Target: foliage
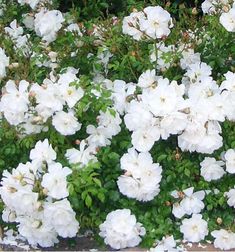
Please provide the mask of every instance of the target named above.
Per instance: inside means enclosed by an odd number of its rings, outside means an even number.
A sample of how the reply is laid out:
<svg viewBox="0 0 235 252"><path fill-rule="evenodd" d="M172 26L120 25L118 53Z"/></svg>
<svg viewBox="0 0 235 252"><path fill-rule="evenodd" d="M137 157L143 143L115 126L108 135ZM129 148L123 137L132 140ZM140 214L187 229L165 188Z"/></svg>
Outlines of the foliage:
<svg viewBox="0 0 235 252"><path fill-rule="evenodd" d="M12 40L4 33L4 27L9 26L10 22L15 19L22 25L23 15L31 9L27 6L20 6L13 0L4 2L8 5L4 12L4 17L0 19L0 35L1 45L12 63L17 62L20 67L7 69L7 76L0 82L2 89L8 80L13 79L18 82L24 79L32 83L42 83L44 79L48 77L51 71L50 67L42 66L38 67L38 58L40 54L44 60L49 60L48 51L58 52L57 59L59 67L53 70L57 74L71 66L79 70L79 85L86 93L75 107L76 116L82 124L82 129L72 136L64 136L59 133L47 122L49 128L47 132L22 136L14 126L10 125L4 117L1 119L0 138L1 143L0 154L0 172L6 169L10 171L21 162L26 162L30 151L38 140L48 139L56 151L60 162L64 165L69 165L65 155L67 149L80 146L77 142L87 138L86 128L89 124L98 125L97 117L101 111L105 111L112 106L111 92L103 87L98 81L94 80L94 72L98 72L106 78L113 81L122 80L136 83L140 75L147 70L155 67L155 63L150 63L149 54L153 47L153 41L137 41L126 35L122 34L122 18L135 8L139 10L149 5L161 5L174 16L174 28L168 38L164 40L166 45L176 44L180 40L186 44L190 43L195 52L201 52L201 60L213 68L212 76L219 83L224 80L223 75L229 71L234 72L235 49L234 34L226 31L223 26L219 24L218 15L203 16L199 13L193 13L192 8L184 8L181 1L150 1L85 0L81 1L72 0L66 1L54 1L52 7L65 11L69 11L65 16L66 22L71 19L80 26L84 36L80 37L62 29L58 32L57 39L46 47L41 44L40 39L33 30L24 27L25 32L30 34L31 48L36 57L31 54L26 56L19 50L15 50ZM223 194L235 186L233 176L227 174L217 181L206 182L200 174L200 162L207 156L212 156L219 159L222 152L235 147L235 123L226 120L222 125L223 146L210 155L193 152L184 152L179 149L176 136L156 142L151 151L154 163L159 163L163 168L160 192L151 202L140 202L126 197L118 191L117 180L122 173L120 166L120 159L132 145L130 133L122 121L120 133L113 137L110 146L100 147L97 153L97 162L91 162L86 166L72 165L73 172L68 180L69 198L72 206L76 213L82 231L91 229L98 233L98 227L105 219L107 214L116 209L129 208L146 229L146 234L141 245L145 247L151 247L156 239L161 239L163 235L174 233L176 239L183 237L179 230L181 222L172 215L172 205L176 201L169 193L174 190L180 191L193 186L195 191L204 190L219 190L218 194L207 194L204 200L205 208L202 213L204 219L208 220L209 230L224 228L235 232L234 217L234 210L228 207L226 198ZM179 66L179 55L170 53L169 57L173 59L172 67L160 73L164 78L180 81L185 73ZM99 54L108 50L112 55L107 63L107 72L104 66L99 60ZM94 35L94 25L103 29L101 39ZM199 44L189 36L189 31L195 31L194 36L201 40ZM93 94L94 89L102 94L98 97ZM112 16L118 16L115 24ZM72 52L76 52L76 57L71 57ZM218 218L222 218L222 222L217 222ZM199 2L195 1L198 7Z"/></svg>

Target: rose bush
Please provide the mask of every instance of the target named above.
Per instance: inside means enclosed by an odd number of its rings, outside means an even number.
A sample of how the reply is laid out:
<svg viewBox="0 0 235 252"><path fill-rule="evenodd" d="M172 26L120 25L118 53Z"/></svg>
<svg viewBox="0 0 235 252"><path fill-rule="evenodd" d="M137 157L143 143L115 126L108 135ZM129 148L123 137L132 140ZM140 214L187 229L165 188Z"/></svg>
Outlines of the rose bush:
<svg viewBox="0 0 235 252"><path fill-rule="evenodd" d="M233 175L235 171L235 51L235 3L231 0L220 1L207 0L192 9L181 4L177 10L175 3L159 1L127 1L115 15L108 13L115 1L101 1L96 5L92 18L86 18L93 5L73 4L64 11L59 0L0 0L0 74L1 96L0 103L1 119L0 137L2 144L0 150L2 225L16 229L31 245L52 246L59 241L58 237L73 237L90 229L108 245L116 249L140 245L153 251L183 249L176 245L184 240L191 242L214 241L215 247L223 249L234 248L235 225L234 220L235 194ZM97 12L103 16L97 19Z"/></svg>

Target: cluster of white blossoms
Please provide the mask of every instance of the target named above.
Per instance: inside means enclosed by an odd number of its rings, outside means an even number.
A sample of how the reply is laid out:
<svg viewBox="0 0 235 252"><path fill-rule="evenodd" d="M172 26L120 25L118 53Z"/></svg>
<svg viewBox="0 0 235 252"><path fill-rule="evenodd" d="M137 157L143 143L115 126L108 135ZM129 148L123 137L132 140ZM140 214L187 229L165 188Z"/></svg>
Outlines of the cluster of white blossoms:
<svg viewBox="0 0 235 252"><path fill-rule="evenodd" d="M119 177L117 182L120 192L130 198L134 198L140 201L149 201L153 199L160 191L160 183L162 176L162 170L161 166L157 163L153 163L152 157L151 157L150 153L146 152L138 153L134 148L128 149L128 153L124 154L121 159L121 169L125 171L125 173Z"/></svg>
<svg viewBox="0 0 235 252"><path fill-rule="evenodd" d="M184 111L186 104L183 97L184 93L184 85L178 85L176 81L171 82L167 79L155 75L155 70L148 70L140 76L137 84L142 90L142 94L137 95L136 99L132 99L127 109L127 112L124 118L126 126L130 131L133 131L132 136L132 143L135 149L142 152L150 151L155 142L161 138L166 139L172 134L177 134L183 131L186 125L187 116Z"/></svg>
<svg viewBox="0 0 235 252"><path fill-rule="evenodd" d="M201 166L201 174L207 182L208 181L217 180L219 179L227 172L231 174L235 174L235 150L233 149L228 149L227 151L221 154L222 160L217 162L215 158L206 157L200 164ZM215 239L214 244L215 248L219 248L223 250L235 249L235 233L229 230L230 231L228 231L224 229L219 229L221 230L215 230L211 232L211 234ZM233 188L223 194L225 195L223 196L227 197L227 203L230 207L234 207L235 209L235 189Z"/></svg>
<svg viewBox="0 0 235 252"><path fill-rule="evenodd" d="M173 204L172 214L177 218L182 218L185 214L193 216L190 218L184 218L180 227L180 231L183 235L185 240L189 242L198 242L204 239L209 233L207 225L207 221L202 219L202 214L198 214L204 209L204 205L203 200L205 196L205 191L200 191L194 192L194 186L186 189L181 192L178 191L174 191L170 194L175 198L181 200Z"/></svg>
<svg viewBox="0 0 235 252"><path fill-rule="evenodd" d="M11 22L9 27L5 27L5 32L9 35L15 46L15 49L21 49L24 54L25 55L29 55L29 54L31 51L29 45L29 39L30 35L29 34L23 35L24 32L23 27L22 27L17 24L17 20L16 19Z"/></svg>
<svg viewBox="0 0 235 252"><path fill-rule="evenodd" d="M176 49L174 45L170 45L166 46L164 42L160 42L156 44L156 48L153 49L150 55L150 61L152 62L156 62L157 64L156 66L158 70L165 71L163 70L169 69L172 64L174 60L175 59L171 56L176 52Z"/></svg>
<svg viewBox="0 0 235 252"><path fill-rule="evenodd" d="M150 52L150 60L153 64L155 61L155 68L160 71L163 72L170 68L171 67L177 65L177 62L180 57L180 66L183 70L187 70L193 64L201 62L200 55L201 57L200 53L195 53L192 45L190 43L186 46L181 40L178 45L167 45L162 41L153 46L153 48ZM191 31L187 31L187 36L192 37L192 36L196 36L193 32L191 35ZM193 38L194 41L197 38ZM200 37L197 39L200 40ZM199 40L198 43L200 42Z"/></svg>
<svg viewBox="0 0 235 252"><path fill-rule="evenodd" d="M221 129L220 122L223 122L226 118L230 120L234 120L235 113L233 103L234 105L234 73L229 72L225 75L226 79L220 86L211 78L211 67L204 63L199 61L188 66L185 74L180 85L175 81L170 82L169 80L160 76L156 76L155 70L148 70L141 75L138 81L137 86L141 88L142 93L135 96L128 104L124 118L126 126L132 132L132 143L135 149L142 152L149 151L152 147L160 138L167 139L171 134L178 134L178 146L184 151L206 153L210 154L223 145L223 139L221 135ZM190 54L194 60L199 58L194 54ZM185 64L186 59L180 63ZM207 110L203 109L207 106Z"/></svg>
<svg viewBox="0 0 235 252"><path fill-rule="evenodd" d="M33 10L37 10L33 13L29 13L23 16L23 22L26 27L31 30L34 30L39 37L41 37L43 42L46 42L46 45L56 40L57 32L62 28L62 24L65 20L62 13L58 10L49 10L43 6L52 2L49 0L18 0L18 3L22 5L28 4ZM28 41L30 36L30 34L23 35L23 28L17 24L16 20L14 20L10 23L10 27L5 27L5 32L9 34L15 45L15 48L21 49L27 52L29 51ZM71 26L67 28L72 31L77 28Z"/></svg>
<svg viewBox="0 0 235 252"><path fill-rule="evenodd" d="M177 218L182 218L185 214L189 215L196 214L200 213L204 208L205 204L204 206L203 200L205 196L205 192L204 191L200 191L194 192L194 187L190 187L182 191L183 192L174 191L170 194L175 198L180 200L180 201L173 204L172 214Z"/></svg>
<svg viewBox="0 0 235 252"><path fill-rule="evenodd" d="M132 215L130 210L128 209L120 209L113 211L108 214L104 223L103 223L99 226L100 230L100 236L104 238L104 242L109 245L113 248L116 249L120 249L128 247L134 247L138 245L141 241L142 240L140 236L144 236L145 234L145 229L146 228L142 227L142 224L136 221L136 216Z"/></svg>
<svg viewBox="0 0 235 252"><path fill-rule="evenodd" d="M172 135L177 135L178 145L183 151L211 154L223 145L222 131L220 124L226 120L235 121L235 73L229 71L224 75L225 80L218 84L212 77L212 68L201 60L201 54L194 51L194 44L182 42L173 45L164 40L170 33L173 23L170 14L160 6L152 6L132 13L123 20L122 31L136 40L152 40L154 50L151 51L150 60L155 68L144 71L139 77L137 83L127 83L123 80L105 80L109 73L109 62L113 55L104 45L106 28L98 24L93 26L92 36L96 37L94 45L99 46L97 55L88 52L87 58L95 56L98 67L93 69L93 86L90 96L102 97L102 92L95 89L95 84L99 83L99 87L110 91L113 104L105 112L101 110L96 118L96 125L90 124L86 126L87 138L75 140L79 149L71 148L66 151L65 156L71 166L85 168L91 162L98 162L97 155L100 148L110 145L112 138L121 131L122 117L127 128L131 133L131 142L133 146L121 157L120 164L124 174L118 177L117 184L120 192L129 198L144 202L153 200L159 193L162 176L162 166L154 162L150 152L155 143L161 139L166 140ZM38 67L48 67L52 69L50 76L40 83L34 83L24 80L16 81L8 80L3 88L0 103L0 111L9 124L14 126L22 136L47 131L50 124L63 136L76 134L82 126L76 113L79 102L85 94L79 83L78 71L72 67L59 74L55 74L60 67L60 52L52 51L48 45L56 40L58 32L73 34L74 44L78 47L69 55L75 59L84 42L80 40L82 33L78 24L71 19L69 13L63 14L58 10L47 9L50 4L43 6L49 0L17 0L20 5L29 5L34 11L22 16L23 28L14 20L4 28L7 37L12 40L15 50L21 49L25 57L32 53L30 60ZM79 229L79 224L68 200L67 176L71 174L72 170L56 162L56 154L47 139L37 143L30 153L30 161L25 164L20 163L12 172L4 171L0 189L0 193L5 206L2 216L3 221L17 223L19 233L26 238L31 245L39 245L43 247L53 246L58 241L57 236L65 237L74 237ZM172 214L177 220L189 216L181 221L180 231L188 242L200 242L209 234L207 221L202 219L201 213L205 206L203 201L206 191L196 191L191 187L181 191L174 191L170 194L178 201L172 205ZM145 229L128 208L114 211L108 214L104 223L100 225L100 236L105 239L105 243L116 249L137 246L145 234ZM221 155L222 161L207 156L201 163L201 176L208 182L222 178L227 173L235 174L235 149L230 149ZM230 0L205 0L201 7L205 14L219 13L221 23L228 32L235 32L235 3L232 7ZM215 239L215 247L223 249L235 248L235 233L222 229L210 233ZM181 82L172 81L156 73L170 68L173 64L185 72ZM164 250L179 251L173 236L162 238L150 252ZM0 80L6 76L6 69L9 65L9 59L6 55L4 49L0 48ZM224 196L229 206L235 208L235 188L231 188ZM43 40L35 51L28 49L34 32ZM188 30L187 34L197 45L203 40L197 39L196 31ZM31 33L24 35L24 25ZM89 102L83 112L91 106ZM49 54L42 53L41 49ZM103 72L98 68L103 67Z"/></svg>
<svg viewBox="0 0 235 252"><path fill-rule="evenodd" d="M231 174L234 174L235 172L235 150L233 149L228 149L227 151L221 154L223 160L217 161L215 158L207 157L200 163L201 167L201 176L203 176L205 180L209 182L213 180L217 180L221 178L227 172Z"/></svg>
<svg viewBox="0 0 235 252"><path fill-rule="evenodd" d="M136 40L140 40L145 38L158 39L168 36L170 34L170 30L173 26L172 19L169 13L161 7L159 6L151 6L144 8L143 11L130 13L130 16L125 17L123 20L123 24L122 29L124 34L127 34L131 36Z"/></svg>
<svg viewBox="0 0 235 252"><path fill-rule="evenodd" d="M66 177L73 172L67 167L63 167L60 163L56 162L56 153L46 138L43 142L40 141L36 143L35 148L30 151L30 161L25 164L21 163L10 173L6 169L3 173L0 190L1 197L5 205L2 217L5 222L16 222L20 234L32 245L39 245L43 247L48 247L53 245L58 242L57 236L65 237L74 237L79 229L79 224L75 218L75 214L67 198L69 194L67 186Z"/></svg>
<svg viewBox="0 0 235 252"><path fill-rule="evenodd" d="M129 98L133 96L135 92L136 88L136 85L133 83L126 83L125 81L121 80L116 80L112 82L113 81L108 80L104 80L104 87L111 91L111 97L113 101L115 110L121 115L124 115L127 109L129 102L128 103Z"/></svg>
<svg viewBox="0 0 235 252"><path fill-rule="evenodd" d="M9 123L12 125L18 126L23 129L25 134L38 133L43 129L46 130L45 127L46 122L51 118L52 120L52 124L58 132L64 135L71 135L76 133L82 127L75 115L74 107L83 96L84 92L82 88L77 86L79 80L76 76L77 70L72 68L68 68L66 73L59 75L58 81L55 76L51 75L51 79L45 79L42 85L35 83L31 84L24 80L20 81L17 85L12 79L8 81L3 89L3 94L0 103L0 110Z"/></svg>
<svg viewBox="0 0 235 252"><path fill-rule="evenodd" d="M229 0L206 0L202 3L201 7L204 14L211 14L219 12L221 9L225 9L226 10L229 6Z"/></svg>
<svg viewBox="0 0 235 252"><path fill-rule="evenodd" d="M100 111L99 117L97 115L98 126L96 127L93 125L88 125L86 131L89 136L85 139L84 139L79 143L80 147L80 151L74 148L67 150L65 155L71 165L78 164L81 168L87 165L90 161L97 162L96 156L99 147L103 147L111 144L111 140L113 136L117 135L121 130L120 124L122 122L118 112L111 108L104 112Z"/></svg>
<svg viewBox="0 0 235 252"><path fill-rule="evenodd" d="M0 46L0 80L6 76L6 67L10 66L9 65L9 57L7 57L7 55L5 53L4 48L3 50Z"/></svg>
<svg viewBox="0 0 235 252"><path fill-rule="evenodd" d="M87 139L88 144L97 147L103 147L111 144L111 140L113 136L117 135L121 130L121 129L120 125L122 121L118 112L110 108L110 111L109 109L105 112L100 111L100 113L98 117L97 116L98 126L96 127L91 124L87 126L86 131L89 135Z"/></svg>
<svg viewBox="0 0 235 252"><path fill-rule="evenodd" d="M223 139L221 136L221 127L219 123L224 121L226 116L224 101L224 97L217 83L211 78L211 67L202 62L197 62L189 66L182 81L186 88L186 95L188 96L189 110L186 127L183 133L178 138L178 145L183 150L195 151L210 154L223 145ZM207 110L204 109L206 106Z"/></svg>
<svg viewBox="0 0 235 252"><path fill-rule="evenodd" d="M220 22L223 26L228 32L235 32L235 2L232 0L233 1L225 0L205 0L202 4L202 9L204 14L212 14L217 13L221 14L220 17Z"/></svg>

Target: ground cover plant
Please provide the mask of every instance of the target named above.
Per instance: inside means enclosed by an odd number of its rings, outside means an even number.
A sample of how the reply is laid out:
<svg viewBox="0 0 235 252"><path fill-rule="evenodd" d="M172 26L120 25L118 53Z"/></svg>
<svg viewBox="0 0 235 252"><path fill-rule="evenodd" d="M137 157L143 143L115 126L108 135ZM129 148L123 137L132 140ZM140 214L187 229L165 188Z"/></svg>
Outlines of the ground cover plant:
<svg viewBox="0 0 235 252"><path fill-rule="evenodd" d="M217 249L235 249L235 225L234 218L235 196L235 66L235 2L227 0L208 0L188 5L182 1L119 1L83 1L79 3L49 0L0 0L0 82L1 88L0 111L0 136L1 208L2 216L1 225L11 233L13 228L16 239L24 239L32 246L50 247L59 242L59 238L72 238L91 229L98 241L115 249L121 249L139 245L151 251L178 251L183 249L180 245L182 241L193 242L211 241Z"/></svg>

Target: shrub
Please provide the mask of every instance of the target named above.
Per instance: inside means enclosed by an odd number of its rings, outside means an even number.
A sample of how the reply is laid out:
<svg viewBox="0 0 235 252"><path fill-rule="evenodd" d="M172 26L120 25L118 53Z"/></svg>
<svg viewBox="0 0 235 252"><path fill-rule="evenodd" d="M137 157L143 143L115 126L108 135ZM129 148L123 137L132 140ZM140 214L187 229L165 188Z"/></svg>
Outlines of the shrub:
<svg viewBox="0 0 235 252"><path fill-rule="evenodd" d="M0 36L0 73L2 93L0 104L1 116L0 138L2 142L0 164L2 179L1 193L4 225L11 226L6 222L13 222L13 226L33 245L50 246L57 242L57 235L64 237L74 237L80 226L80 232L90 229L104 238L105 243L117 248L137 245L142 241L141 246L149 248L158 243L156 249L172 249L177 246L175 240L182 239L192 242L215 239L215 246L221 248L234 248L234 206L235 140L234 38L235 8L231 1L204 1L200 7L197 1L194 6L185 8L182 2L146 1L68 1L66 9L62 1L49 1L1 0ZM64 216L61 223L48 217L57 209L57 216ZM15 200L18 194L27 207L23 208ZM227 240L226 244L220 239L223 235ZM64 230L67 225L72 229Z"/></svg>

